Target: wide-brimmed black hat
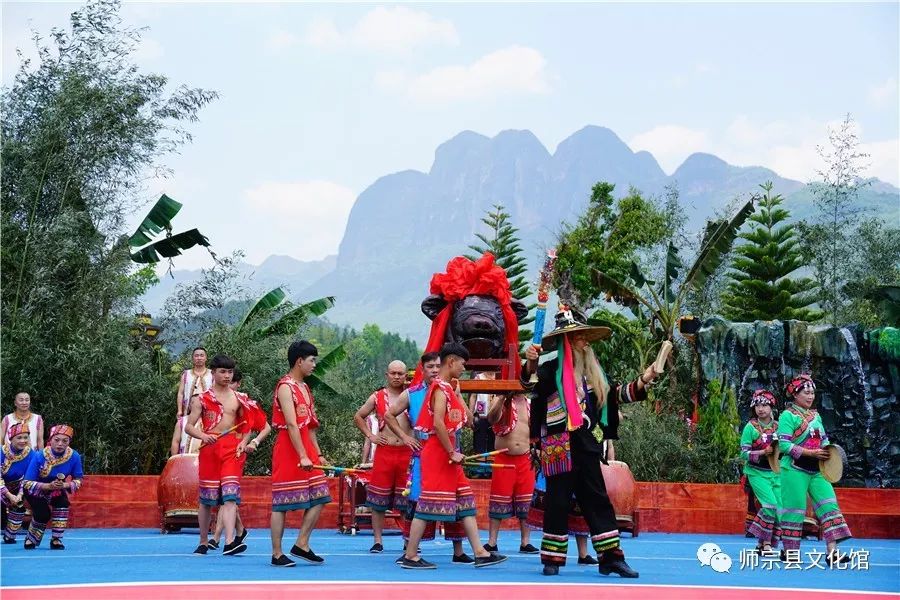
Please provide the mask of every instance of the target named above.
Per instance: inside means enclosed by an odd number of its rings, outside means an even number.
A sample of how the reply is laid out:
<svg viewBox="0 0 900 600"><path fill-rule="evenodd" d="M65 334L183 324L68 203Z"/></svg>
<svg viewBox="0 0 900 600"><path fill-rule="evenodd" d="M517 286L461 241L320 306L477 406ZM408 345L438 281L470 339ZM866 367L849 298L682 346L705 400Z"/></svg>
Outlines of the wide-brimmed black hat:
<svg viewBox="0 0 900 600"><path fill-rule="evenodd" d="M543 336L542 347L545 351L555 350L559 335L577 332L583 332L586 339L591 342L607 338L613 333L609 327L589 325L585 324L586 318L576 310L561 304L559 312L555 316L555 329Z"/></svg>

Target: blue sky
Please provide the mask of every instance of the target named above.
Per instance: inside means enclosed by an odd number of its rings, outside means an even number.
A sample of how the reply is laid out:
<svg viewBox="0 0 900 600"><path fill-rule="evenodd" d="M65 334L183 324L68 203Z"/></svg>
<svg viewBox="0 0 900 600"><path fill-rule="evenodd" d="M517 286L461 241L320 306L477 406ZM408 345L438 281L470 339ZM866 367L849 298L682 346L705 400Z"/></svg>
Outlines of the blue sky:
<svg viewBox="0 0 900 600"><path fill-rule="evenodd" d="M450 3L413 4L126 3L122 12L129 24L149 27L136 59L146 69L166 74L174 82L218 90L222 97L201 112L201 122L192 128L196 141L165 162L176 172L170 181L148 181L148 201L164 191L186 205L178 219L183 227L200 226L221 253L244 247L249 262L258 263L272 253L311 261L336 251L355 197L380 176L406 169L429 170L435 147L466 128L491 136L504 129L531 129L552 153L559 142L589 123L609 127L634 149L649 149L669 174L693 151L713 152L734 165L762 164L789 178L811 180L820 164L815 147L826 142L828 125L852 113L872 162L868 174L900 184L900 124L898 120L898 3L864 4L512 4ZM67 22L67 16L79 3L3 3L3 83L9 83L17 64L14 48L29 49L28 26L43 32ZM177 261L179 269L208 264L205 253L193 252Z"/></svg>

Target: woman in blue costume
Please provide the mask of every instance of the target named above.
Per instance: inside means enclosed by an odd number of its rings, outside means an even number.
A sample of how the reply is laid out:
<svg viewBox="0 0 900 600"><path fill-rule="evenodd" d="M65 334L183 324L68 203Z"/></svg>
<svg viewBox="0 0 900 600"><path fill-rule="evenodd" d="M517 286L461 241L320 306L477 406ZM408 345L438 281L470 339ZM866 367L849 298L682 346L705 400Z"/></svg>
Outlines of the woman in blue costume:
<svg viewBox="0 0 900 600"><path fill-rule="evenodd" d="M2 484L0 484L0 501L2 501L3 521L3 544L16 544L16 536L23 522L25 511L22 483L31 460L37 453L32 450L28 422L18 422L10 426L7 444L3 446L0 461L2 472Z"/></svg>
<svg viewBox="0 0 900 600"><path fill-rule="evenodd" d="M74 493L80 488L84 477L81 458L78 452L69 447L74 434L74 428L65 424L52 427L50 433L50 444L33 458L26 472L24 485L26 497L31 508L33 517L24 545L24 549L33 549L40 545L47 523L51 523L52 533L50 548L54 550L64 550L62 539L68 520L69 504L68 493Z"/></svg>

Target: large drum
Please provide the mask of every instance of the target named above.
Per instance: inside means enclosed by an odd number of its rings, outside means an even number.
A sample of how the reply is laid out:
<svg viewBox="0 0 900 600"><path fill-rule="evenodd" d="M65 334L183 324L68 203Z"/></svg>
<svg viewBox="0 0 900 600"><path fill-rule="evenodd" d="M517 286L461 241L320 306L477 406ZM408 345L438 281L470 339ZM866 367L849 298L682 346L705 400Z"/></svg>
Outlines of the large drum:
<svg viewBox="0 0 900 600"><path fill-rule="evenodd" d="M163 533L179 530L183 527L198 527L199 463L198 454L179 454L169 458L158 481L158 503L160 511L161 529Z"/></svg>
<svg viewBox="0 0 900 600"><path fill-rule="evenodd" d="M637 536L639 531L637 513L637 485L628 465L624 462L612 460L606 465L601 463L601 468L607 492L613 506L620 531L629 531L633 536Z"/></svg>

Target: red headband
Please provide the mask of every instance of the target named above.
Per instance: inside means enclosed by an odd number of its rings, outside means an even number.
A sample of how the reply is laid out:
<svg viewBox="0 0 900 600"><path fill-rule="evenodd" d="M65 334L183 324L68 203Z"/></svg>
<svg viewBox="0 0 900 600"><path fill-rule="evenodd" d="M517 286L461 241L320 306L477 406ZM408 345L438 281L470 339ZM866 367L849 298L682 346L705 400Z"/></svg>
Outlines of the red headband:
<svg viewBox="0 0 900 600"><path fill-rule="evenodd" d="M68 436L71 440L74 436L74 430L71 426L64 424L59 424L51 427L50 434L50 438L54 437L54 436L59 434Z"/></svg>
<svg viewBox="0 0 900 600"><path fill-rule="evenodd" d="M29 434L30 432L27 422L17 422L9 427L8 434L8 438L11 439L19 435L24 434Z"/></svg>
<svg viewBox="0 0 900 600"><path fill-rule="evenodd" d="M806 389L810 389L815 391L816 387L814 382L810 376L806 374L801 374L790 382L786 387L786 391L788 395L792 396Z"/></svg>
<svg viewBox="0 0 900 600"><path fill-rule="evenodd" d="M775 396L767 390L763 389L758 389L753 394L750 403L750 407L752 408L759 405L767 405L775 407L777 403Z"/></svg>

